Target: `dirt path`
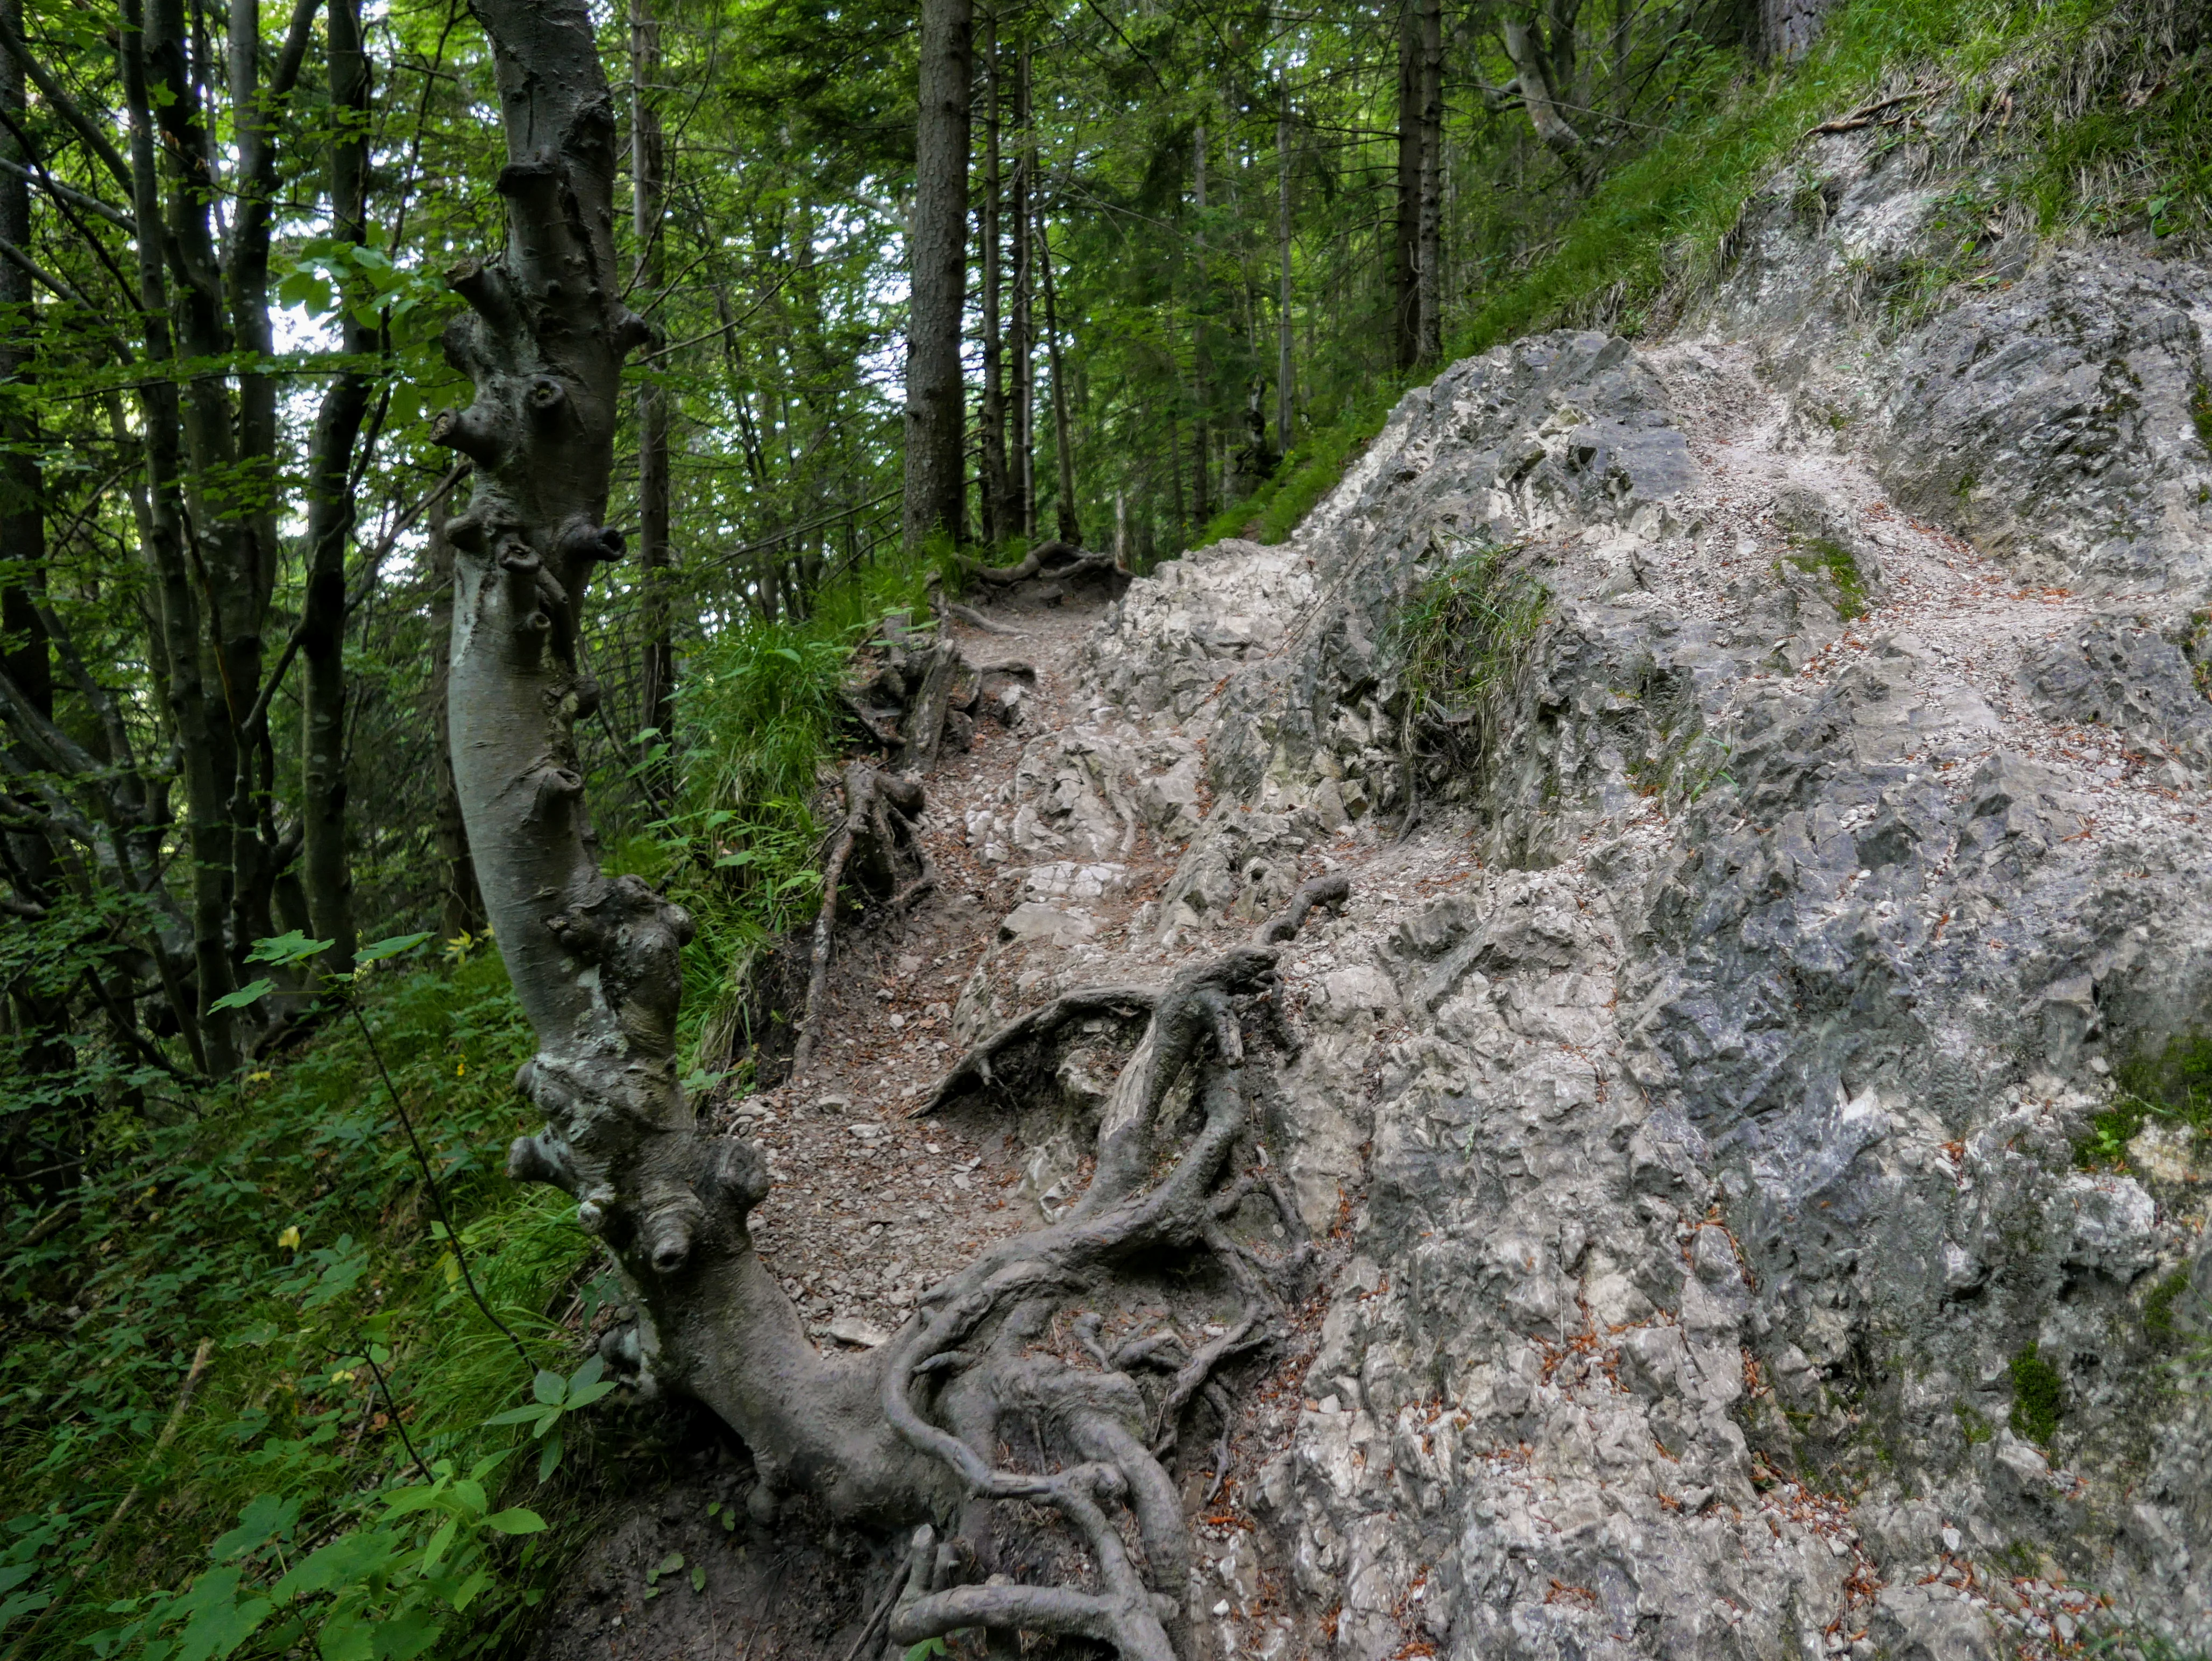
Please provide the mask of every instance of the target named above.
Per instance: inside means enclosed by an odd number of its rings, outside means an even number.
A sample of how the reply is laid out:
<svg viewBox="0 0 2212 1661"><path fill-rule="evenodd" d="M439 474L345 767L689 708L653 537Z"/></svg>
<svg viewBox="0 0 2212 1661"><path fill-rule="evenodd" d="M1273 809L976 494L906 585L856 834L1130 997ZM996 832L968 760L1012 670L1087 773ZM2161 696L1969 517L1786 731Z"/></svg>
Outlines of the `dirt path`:
<svg viewBox="0 0 2212 1661"><path fill-rule="evenodd" d="M949 751L929 778L921 837L939 874L935 889L903 919L875 918L841 931L827 986L819 1052L808 1077L732 1104L722 1125L757 1139L769 1158L775 1187L751 1219L757 1245L801 1307L818 1342L872 1345L894 1331L927 1288L966 1264L988 1241L1036 1225L1039 1215L1019 1192L1020 1173L1006 1133L971 1135L952 1123L908 1117L954 1060L952 1006L1023 896L1026 869L969 845L968 820L1011 791L1018 765L1031 746L1076 724L1074 658L1101 608L1068 601L1057 608L1012 601L994 609L993 618L1023 632L1015 639L956 626L956 636L972 661L1022 658L1037 670L1014 727L980 721L969 754ZM1141 886L1087 906L1102 934L1121 931L1151 892Z"/></svg>

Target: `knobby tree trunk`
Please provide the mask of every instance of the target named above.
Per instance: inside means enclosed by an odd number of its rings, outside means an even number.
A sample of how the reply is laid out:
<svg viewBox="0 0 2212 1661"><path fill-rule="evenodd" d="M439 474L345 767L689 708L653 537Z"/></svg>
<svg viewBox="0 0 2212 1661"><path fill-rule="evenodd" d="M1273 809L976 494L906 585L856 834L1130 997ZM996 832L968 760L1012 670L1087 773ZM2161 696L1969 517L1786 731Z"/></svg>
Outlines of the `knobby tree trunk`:
<svg viewBox="0 0 2212 1661"><path fill-rule="evenodd" d="M923 0L916 189L909 244L911 290L906 395L903 534L910 551L939 531L959 542L965 533L963 447L965 407L960 348L965 297L967 200L972 55L970 0Z"/></svg>
<svg viewBox="0 0 2212 1661"><path fill-rule="evenodd" d="M639 550L642 661L639 706L641 724L658 735L663 759L648 766L647 779L656 794L667 800L673 774L671 755L674 732L676 672L672 616L671 484L668 411L665 389L653 381L641 382L637 395ZM641 295L657 295L663 286L662 233L665 193L665 149L653 89L661 59L659 23L647 0L631 0L629 15L631 70L631 163L636 266L633 286Z"/></svg>
<svg viewBox="0 0 2212 1661"><path fill-rule="evenodd" d="M322 401L310 443L308 491L309 569L301 630L301 654L305 661L303 716L302 884L312 930L332 943L320 964L331 974L351 972L356 942L346 838L347 682L343 657L347 607L344 556L355 519L349 471L370 395L368 377L349 369L335 376ZM358 246L366 239L369 67L361 37L358 0L327 0L329 90L334 118L331 166L332 239ZM341 309L343 350L351 355L374 351L378 330L356 319L351 305Z"/></svg>
<svg viewBox="0 0 2212 1661"><path fill-rule="evenodd" d="M1391 336L1395 364L1401 370L1411 369L1419 361L1419 278L1420 241L1420 191L1424 161L1420 13L1426 0L1400 0L1397 36L1397 133L1392 276Z"/></svg>
<svg viewBox="0 0 2212 1661"><path fill-rule="evenodd" d="M1411 0L1418 14L1419 135L1420 151L1416 246L1415 358L1419 365L1433 368L1442 361L1442 343L1443 35L1441 0Z"/></svg>

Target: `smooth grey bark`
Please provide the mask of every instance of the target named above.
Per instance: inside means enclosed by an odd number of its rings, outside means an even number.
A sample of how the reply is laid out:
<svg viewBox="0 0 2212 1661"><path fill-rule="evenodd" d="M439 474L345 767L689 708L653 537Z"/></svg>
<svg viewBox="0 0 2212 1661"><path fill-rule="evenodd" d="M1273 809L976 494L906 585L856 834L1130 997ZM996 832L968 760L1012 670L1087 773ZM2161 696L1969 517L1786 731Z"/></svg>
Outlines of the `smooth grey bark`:
<svg viewBox="0 0 2212 1661"><path fill-rule="evenodd" d="M440 937L449 940L480 933L486 921L459 799L452 758L448 707L453 606L453 551L446 532L449 515L442 500L431 506L426 555L432 579L430 629L432 659L428 693L433 724L433 822L440 863Z"/></svg>
<svg viewBox="0 0 2212 1661"><path fill-rule="evenodd" d="M328 974L350 973L357 943L346 836L348 684L343 658L347 607L345 553L355 524L350 466L369 399L369 382L363 373L345 369L334 377L322 400L310 441L307 488L308 567L299 650L304 661L301 882L312 930L332 944L319 962ZM358 245L365 240L370 79L356 0L326 0L328 89L334 118L330 163L332 239ZM341 311L343 351L366 355L376 349L378 330L357 319L350 305Z"/></svg>
<svg viewBox="0 0 2212 1661"><path fill-rule="evenodd" d="M965 404L960 349L965 299L968 173L972 64L971 0L923 0L915 193L909 239L910 295L905 415L904 543L915 550L933 534L943 533L958 543L965 538L964 464Z"/></svg>
<svg viewBox="0 0 2212 1661"><path fill-rule="evenodd" d="M675 728L676 665L672 627L669 413L665 389L648 380L637 391L639 548L641 654L640 724L656 732L662 745L672 747ZM636 269L632 287L641 294L658 294L665 282L662 238L665 192L665 147L653 90L661 62L660 27L647 0L631 0L629 12L631 80L631 166ZM672 764L665 759L648 768L648 775L665 798L673 778Z"/></svg>
<svg viewBox="0 0 2212 1661"><path fill-rule="evenodd" d="M1518 88L1537 136L1579 179L1587 168L1587 141L1557 106L1559 95L1572 96L1576 54L1576 21L1581 0L1551 0L1548 19L1532 3L1509 9L1500 20L1505 51L1515 69Z"/></svg>

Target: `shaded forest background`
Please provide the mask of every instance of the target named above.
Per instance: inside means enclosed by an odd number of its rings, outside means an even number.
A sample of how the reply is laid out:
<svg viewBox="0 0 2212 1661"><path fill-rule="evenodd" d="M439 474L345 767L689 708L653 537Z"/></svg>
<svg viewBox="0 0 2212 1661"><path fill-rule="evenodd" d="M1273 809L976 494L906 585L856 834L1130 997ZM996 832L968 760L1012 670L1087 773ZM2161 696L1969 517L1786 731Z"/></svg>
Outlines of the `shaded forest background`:
<svg viewBox="0 0 2212 1661"><path fill-rule="evenodd" d="M507 1082L526 1046L483 927L444 749L449 555L440 534L467 462L447 409L469 397L438 343L458 305L447 273L502 239L500 122L485 41L460 0L0 2L0 1658L89 1639L97 1655L272 1653L313 1632L329 1655L461 1652L510 1643L598 1500L582 1446L653 1441L651 1426L575 1420L604 1390L569 1341L607 1295L558 1207L511 1189L483 1161L519 1122ZM2063 0L1860 0L1827 16L1765 0L1429 0L1286 8L1125 0L930 9L967 53L950 493L915 508L909 447L910 252L930 211L921 14L866 0L633 0L599 14L625 158L627 300L656 333L633 361L611 521L628 537L584 648L605 696L584 738L610 864L668 886L702 923L687 960L689 1041L702 1082L750 1065L750 966L815 906L822 772L841 743L836 690L855 635L939 579L1052 537L1113 549L1135 571L1231 533L1279 541L1335 480L1398 397L1452 358L1555 323L1647 333L1676 318L1723 268L1737 216L1808 128L1885 98L1923 100L1929 116L1887 129L1917 166L1976 160L1942 246L1871 283L1869 303L1904 322L1977 274L2007 233L2201 250L2212 211L2201 7Z"/></svg>

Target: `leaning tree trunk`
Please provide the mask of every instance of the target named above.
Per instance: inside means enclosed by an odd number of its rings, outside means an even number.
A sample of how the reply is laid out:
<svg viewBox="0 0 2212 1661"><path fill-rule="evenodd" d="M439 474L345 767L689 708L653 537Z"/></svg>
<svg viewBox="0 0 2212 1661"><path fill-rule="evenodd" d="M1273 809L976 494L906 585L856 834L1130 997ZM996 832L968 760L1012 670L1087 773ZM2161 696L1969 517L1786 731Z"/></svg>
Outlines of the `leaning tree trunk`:
<svg viewBox="0 0 2212 1661"><path fill-rule="evenodd" d="M678 1077L675 1035L690 918L634 876L607 880L595 861L573 729L599 694L578 663L581 602L593 565L623 551L604 522L623 356L647 331L621 302L611 235L613 116L584 0L473 0L493 44L506 119L508 242L502 255L452 273L471 310L447 331L447 354L476 385L472 405L437 417L433 434L476 462L474 500L446 529L456 551L449 721L458 792L492 925L538 1047L516 1081L548 1123L508 1151L509 1174L562 1187L616 1261L635 1319L601 1343L620 1374L702 1401L744 1439L762 1481L750 1510L765 1522L782 1492L803 1490L852 1523L914 1530L866 1640L912 1644L971 1627L1101 1640L1127 1661L1175 1661L1194 1556L1180 1494L1162 1462L1194 1403L1231 1417L1216 1369L1287 1332L1309 1247L1275 1257L1231 1233L1248 1199L1295 1232L1300 1221L1258 1141L1243 1030L1283 1031L1272 985L1279 949L1315 905L1344 899L1341 876L1310 882L1251 940L1159 985L1075 991L998 1034L955 1069L945 1092L1023 1072L1025 1050L1077 1015L1145 1017L1144 1029L1099 1118L1091 1185L1051 1227L1004 1240L928 1294L892 1342L862 1356L823 1356L751 1243L747 1218L769 1185L756 1147L702 1136ZM1242 1318L1208 1343L1161 1331L1108 1349L1096 1314L1070 1323L1098 1367L1073 1367L1039 1349L1054 1314L1133 1263L1211 1258L1218 1288L1242 1299ZM995 1573L1000 1529L1053 1533L1066 1585ZM860 768L848 777L855 815L874 791ZM896 800L920 809L920 785L906 780Z"/></svg>

